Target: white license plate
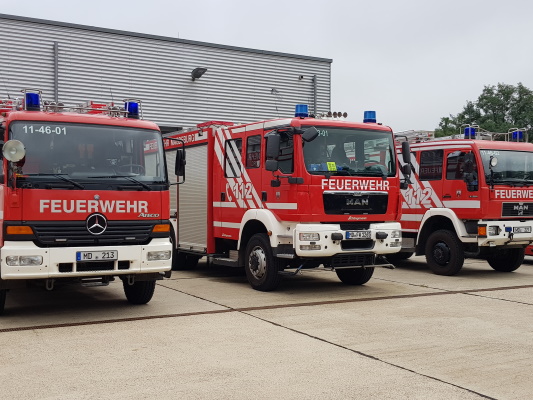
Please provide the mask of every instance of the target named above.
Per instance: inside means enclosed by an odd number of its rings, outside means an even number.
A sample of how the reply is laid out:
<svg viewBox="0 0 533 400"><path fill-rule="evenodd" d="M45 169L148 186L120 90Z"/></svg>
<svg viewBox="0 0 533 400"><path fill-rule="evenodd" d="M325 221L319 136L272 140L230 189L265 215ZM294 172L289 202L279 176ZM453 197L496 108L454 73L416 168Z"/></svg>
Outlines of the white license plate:
<svg viewBox="0 0 533 400"><path fill-rule="evenodd" d="M371 237L371 232L369 231L349 231L347 232L346 233L346 239L370 239Z"/></svg>
<svg viewBox="0 0 533 400"><path fill-rule="evenodd" d="M118 251L114 250L109 250L105 251L98 251L76 252L76 261L110 261L118 259Z"/></svg>
<svg viewBox="0 0 533 400"><path fill-rule="evenodd" d="M532 231L532 230L531 226L524 226L522 227L513 227L513 233L531 233Z"/></svg>

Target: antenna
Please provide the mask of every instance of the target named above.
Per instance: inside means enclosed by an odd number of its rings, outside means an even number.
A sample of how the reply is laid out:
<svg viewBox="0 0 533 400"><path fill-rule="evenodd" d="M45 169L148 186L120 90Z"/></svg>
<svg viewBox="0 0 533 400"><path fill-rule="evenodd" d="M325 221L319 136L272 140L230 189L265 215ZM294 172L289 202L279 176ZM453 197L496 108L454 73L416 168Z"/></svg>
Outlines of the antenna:
<svg viewBox="0 0 533 400"><path fill-rule="evenodd" d="M278 103L282 101L283 99L281 94L276 88L272 88L271 90L271 94L274 96L275 100L275 106L277 114L277 117L280 118L279 113L278 107Z"/></svg>
<svg viewBox="0 0 533 400"><path fill-rule="evenodd" d="M2 76L3 84L4 82L4 87L6 91L8 98L9 99L10 99L10 95L7 87L7 82L5 78L5 77Z"/></svg>
<svg viewBox="0 0 533 400"><path fill-rule="evenodd" d="M111 87L109 89L111 97L111 99L114 106L114 102L113 93Z"/></svg>

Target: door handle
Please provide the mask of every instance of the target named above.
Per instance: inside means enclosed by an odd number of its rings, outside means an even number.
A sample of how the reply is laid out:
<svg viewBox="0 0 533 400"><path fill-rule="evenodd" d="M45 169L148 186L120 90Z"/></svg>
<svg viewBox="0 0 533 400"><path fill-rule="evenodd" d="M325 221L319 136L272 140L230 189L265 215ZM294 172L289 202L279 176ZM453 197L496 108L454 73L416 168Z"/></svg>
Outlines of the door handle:
<svg viewBox="0 0 533 400"><path fill-rule="evenodd" d="M445 194L444 196L443 194L443 198L451 198L453 197L449 194Z"/></svg>

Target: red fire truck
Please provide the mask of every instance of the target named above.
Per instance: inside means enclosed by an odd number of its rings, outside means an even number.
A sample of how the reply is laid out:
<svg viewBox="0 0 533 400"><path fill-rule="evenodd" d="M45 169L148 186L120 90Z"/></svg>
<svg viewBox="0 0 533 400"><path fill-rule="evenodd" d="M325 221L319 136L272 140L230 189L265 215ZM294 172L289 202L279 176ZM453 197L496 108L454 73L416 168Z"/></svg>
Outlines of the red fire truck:
<svg viewBox="0 0 533 400"><path fill-rule="evenodd" d="M410 140L412 153L411 162L413 174L410 186L402 191L402 227L403 239L401 252L387 257L389 261L394 262L407 259L414 253L425 256L429 267L434 273L442 275L454 275L461 270L465 257L485 258L490 266L496 271L509 272L516 270L523 262L525 249L533 240L533 144L527 143L524 130L514 129L502 134L487 132L476 126L466 126L464 134L444 139L430 139L416 135L396 135L397 140Z"/></svg>
<svg viewBox="0 0 533 400"><path fill-rule="evenodd" d="M245 124L213 121L200 124L194 129L177 133L171 136L183 140L187 149L187 177L177 192L171 195L171 220L176 237L175 268L191 268L205 255L215 264L245 268L248 281L255 290L272 291L279 285L281 275L321 266L334 270L342 282L353 285L364 284L370 279L376 266L392 266L380 255L398 252L401 246L399 190L400 182L391 129L375 122L375 112L368 112L363 123L348 122L339 117L323 119L308 117L307 105L298 105L295 118L271 120ZM166 145L168 160L184 158L169 141Z"/></svg>
<svg viewBox="0 0 533 400"><path fill-rule="evenodd" d="M172 246L170 241L169 206L169 187L161 136L157 125L139 118L142 113L139 101L125 100L125 108L112 105L89 103L78 106L71 113L60 103L42 101L40 92L23 91L22 99L0 101L0 131L2 135L2 172L0 179L1 260L0 265L0 313L4 310L6 291L30 282L39 284L49 290L60 284L73 282L89 286L106 285L117 276L122 280L127 299L133 304L144 304L151 300L157 279L170 275Z"/></svg>

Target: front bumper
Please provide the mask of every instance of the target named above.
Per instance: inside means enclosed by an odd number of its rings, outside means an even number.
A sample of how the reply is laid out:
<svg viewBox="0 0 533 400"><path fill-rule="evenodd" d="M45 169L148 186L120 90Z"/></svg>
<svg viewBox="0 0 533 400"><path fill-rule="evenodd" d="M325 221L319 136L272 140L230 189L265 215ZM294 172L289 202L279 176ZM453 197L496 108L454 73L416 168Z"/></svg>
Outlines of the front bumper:
<svg viewBox="0 0 533 400"><path fill-rule="evenodd" d="M388 223L379 223L371 224L368 230L371 237L363 239L347 239L346 230L341 230L339 224L297 224L294 233L294 249L297 256L302 257L329 257L341 254L358 253L389 254L399 252L401 248L401 227L400 223L394 222ZM319 233L319 239L311 241L304 240L300 240L300 233ZM316 250L307 250L305 246L314 245ZM393 233L399 237L394 237Z"/></svg>
<svg viewBox="0 0 533 400"><path fill-rule="evenodd" d="M527 245L533 241L533 220L529 221L506 221L496 220L492 221L483 221L477 224L480 226L487 226L487 237L478 235L477 240L480 247L488 246L492 247L496 246L513 245ZM499 234L489 234L489 230L497 230ZM525 228L531 232L520 232L520 230ZM496 228L490 228L492 227L498 227Z"/></svg>
<svg viewBox="0 0 533 400"><path fill-rule="evenodd" d="M0 252L0 265L1 279L7 280L18 279L32 279L65 278L99 276L112 276L166 272L171 270L171 258L163 260L148 261L147 256L148 252L168 251L172 252L172 244L168 238L156 238L146 245L99 247L83 247L39 248L31 241L17 241L5 242ZM104 251L113 250L118 252L118 260L105 263L76 262L76 252ZM44 259L42 265L32 266L8 266L5 258L9 256L40 256Z"/></svg>

